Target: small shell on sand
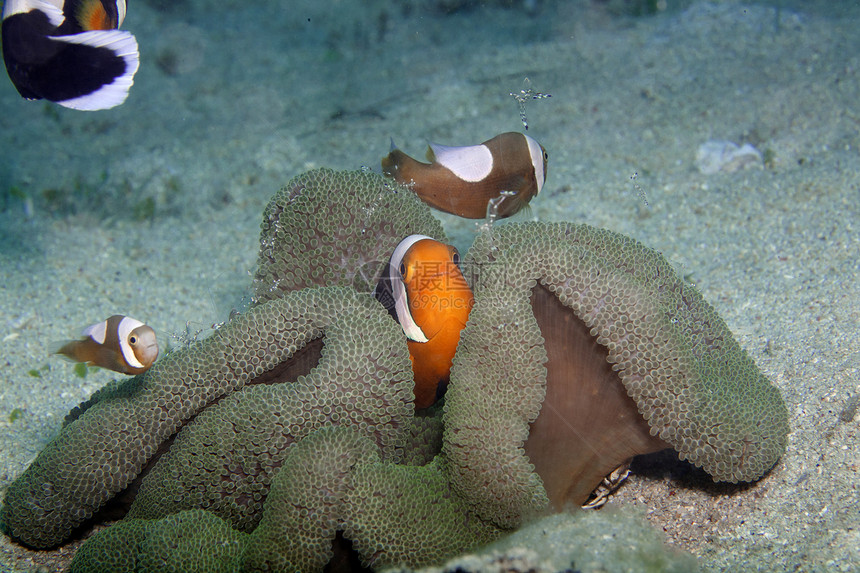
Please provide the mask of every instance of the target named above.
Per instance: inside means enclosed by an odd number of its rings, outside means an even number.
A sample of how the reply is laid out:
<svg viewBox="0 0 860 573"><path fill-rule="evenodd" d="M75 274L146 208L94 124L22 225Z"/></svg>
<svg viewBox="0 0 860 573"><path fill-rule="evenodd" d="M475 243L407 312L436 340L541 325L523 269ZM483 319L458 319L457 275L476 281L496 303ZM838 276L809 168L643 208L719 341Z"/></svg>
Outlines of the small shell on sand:
<svg viewBox="0 0 860 573"><path fill-rule="evenodd" d="M695 163L700 172L704 174L714 174L719 172L730 173L750 167L763 167L763 155L748 142L740 146L730 141L718 140L711 140L700 145L697 151Z"/></svg>

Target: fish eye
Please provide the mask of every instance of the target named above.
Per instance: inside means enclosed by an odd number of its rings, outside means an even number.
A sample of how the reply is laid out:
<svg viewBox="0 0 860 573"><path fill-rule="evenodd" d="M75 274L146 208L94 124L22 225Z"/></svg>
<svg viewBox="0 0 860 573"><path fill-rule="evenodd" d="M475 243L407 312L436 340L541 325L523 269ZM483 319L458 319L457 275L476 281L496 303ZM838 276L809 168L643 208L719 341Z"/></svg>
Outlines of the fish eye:
<svg viewBox="0 0 860 573"><path fill-rule="evenodd" d="M401 277L405 279L406 277L406 267L405 263L401 262L399 269L399 271L401 275Z"/></svg>
<svg viewBox="0 0 860 573"><path fill-rule="evenodd" d="M459 253L455 251L452 256L452 260L455 265L459 266L460 262L460 258Z"/></svg>
<svg viewBox="0 0 860 573"><path fill-rule="evenodd" d="M543 156L544 161L548 161L548 152L544 151Z"/></svg>
<svg viewBox="0 0 860 573"><path fill-rule="evenodd" d="M129 337L129 342L131 345L135 345L137 342L137 337L133 335Z"/></svg>

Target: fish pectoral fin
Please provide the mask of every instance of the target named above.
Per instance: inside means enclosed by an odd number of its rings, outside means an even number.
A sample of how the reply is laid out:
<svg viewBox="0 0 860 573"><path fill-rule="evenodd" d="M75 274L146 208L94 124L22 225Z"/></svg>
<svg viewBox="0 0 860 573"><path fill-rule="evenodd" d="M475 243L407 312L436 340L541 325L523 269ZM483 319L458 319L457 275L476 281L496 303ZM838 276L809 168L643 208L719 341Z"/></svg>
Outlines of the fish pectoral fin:
<svg viewBox="0 0 860 573"><path fill-rule="evenodd" d="M529 183L529 179L526 175L520 174L512 174L506 179L504 189L501 191L508 191L515 194L520 192L526 188Z"/></svg>
<svg viewBox="0 0 860 573"><path fill-rule="evenodd" d="M129 365L122 359L120 354L107 348L104 348L99 351L96 359L87 363L92 365L107 369L112 371L125 374L129 373Z"/></svg>
<svg viewBox="0 0 860 573"><path fill-rule="evenodd" d="M423 326L422 329L429 342L433 342L437 337L442 338L454 336L458 339L462 330L465 326L465 323L457 317L450 317L436 324Z"/></svg>

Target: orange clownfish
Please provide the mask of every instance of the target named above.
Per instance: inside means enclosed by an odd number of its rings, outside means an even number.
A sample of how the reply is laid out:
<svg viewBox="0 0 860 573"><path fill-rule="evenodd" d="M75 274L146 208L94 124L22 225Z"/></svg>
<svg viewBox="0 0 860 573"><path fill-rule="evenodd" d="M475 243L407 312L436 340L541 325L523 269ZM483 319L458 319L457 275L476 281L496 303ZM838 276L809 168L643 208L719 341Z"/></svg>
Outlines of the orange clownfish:
<svg viewBox="0 0 860 573"><path fill-rule="evenodd" d="M26 99L45 99L66 107L79 110L97 110L115 107L125 101L139 66L138 43L131 33L118 30L126 15L126 0L5 0L2 17L2 42L3 56L8 74L19 93Z"/></svg>
<svg viewBox="0 0 860 573"><path fill-rule="evenodd" d="M459 267L459 254L455 248L423 235L410 235L401 241L391 256L388 267L381 277L374 294L398 322L406 335L413 367L415 403L417 409L429 407L443 395L448 383L452 362L460 337L474 302L472 293Z"/></svg>
<svg viewBox="0 0 860 573"><path fill-rule="evenodd" d="M83 339L64 344L56 353L63 355L77 362L82 362L124 374L140 374L148 370L157 358L159 352L155 332L150 326L130 317L119 315L114 315L104 321L87 327L82 333Z"/></svg>
<svg viewBox="0 0 860 573"><path fill-rule="evenodd" d="M466 218L481 219L491 214L499 218L511 216L527 205L532 198L538 194L545 182L548 154L536 140L522 133L508 132L499 135L479 145L459 147L451 147L430 143L427 154L428 164L415 160L392 145L389 155L382 159L382 170L384 174L413 189L424 202L437 209Z"/></svg>

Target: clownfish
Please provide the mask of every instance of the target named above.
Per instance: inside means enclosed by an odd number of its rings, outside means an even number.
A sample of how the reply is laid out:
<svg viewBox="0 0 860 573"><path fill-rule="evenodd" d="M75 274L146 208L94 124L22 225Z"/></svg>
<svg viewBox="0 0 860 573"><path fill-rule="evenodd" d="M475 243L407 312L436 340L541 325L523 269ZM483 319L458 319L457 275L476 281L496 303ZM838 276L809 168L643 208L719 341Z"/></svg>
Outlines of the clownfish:
<svg viewBox="0 0 860 573"><path fill-rule="evenodd" d="M428 164L417 161L396 148L393 143L389 155L382 159L382 170L384 174L409 187L426 203L437 209L466 218L481 219L489 215L501 218L511 216L528 204L531 199L539 193L545 183L548 154L536 140L522 133L508 132L499 135L479 145L458 147L446 146L430 143L427 152Z"/></svg>
<svg viewBox="0 0 860 573"><path fill-rule="evenodd" d="M82 362L124 374L140 374L148 370L157 358L159 351L154 330L150 326L130 317L119 315L114 315L104 321L90 326L83 330L81 340L69 341L55 352L78 362Z"/></svg>
<svg viewBox="0 0 860 573"><path fill-rule="evenodd" d="M6 0L2 16L2 42L3 56L8 74L19 93L26 99L46 99L65 107L80 110L96 110L112 108L124 102L133 83L133 78L139 67L138 43L131 33L118 30L126 14L126 0Z"/></svg>
<svg viewBox="0 0 860 573"><path fill-rule="evenodd" d="M405 333L413 367L415 404L416 409L429 407L444 394L449 379L452 362L460 337L474 302L472 293L459 267L459 254L455 248L423 235L410 235L401 241L395 249L374 293L377 298L400 325Z"/></svg>

